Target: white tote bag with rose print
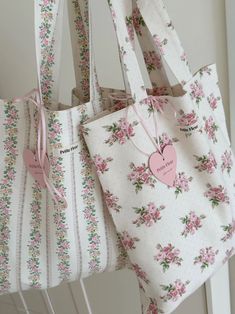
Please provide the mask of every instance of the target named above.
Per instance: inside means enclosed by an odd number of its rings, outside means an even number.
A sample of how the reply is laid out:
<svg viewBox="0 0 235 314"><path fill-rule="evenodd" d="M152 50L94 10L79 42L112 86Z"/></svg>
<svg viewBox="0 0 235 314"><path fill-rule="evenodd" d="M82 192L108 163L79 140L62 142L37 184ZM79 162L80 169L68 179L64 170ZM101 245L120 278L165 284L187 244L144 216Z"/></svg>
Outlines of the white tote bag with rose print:
<svg viewBox="0 0 235 314"><path fill-rule="evenodd" d="M126 1L108 0L110 6L125 69L134 103L126 108L85 123L85 139L94 162L98 159L107 163L106 171L102 172L97 162L97 171L107 202L108 207L127 252L142 289L145 293L144 313L171 313L185 298L191 294L211 276L234 254L234 205L235 201L234 188L235 175L234 170L234 160L227 131L215 65L206 66L193 75L189 70L184 52L161 0L136 1L146 26L152 35L153 41L161 55L179 81L179 85L171 88L171 95L149 96L144 85L126 23L125 9Z"/></svg>
<svg viewBox="0 0 235 314"><path fill-rule="evenodd" d="M2 137L0 148L1 152L0 175L0 224L1 228L0 241L0 294L35 288L41 289L55 286L65 281L71 281L97 273L122 267L125 263L126 256L118 239L112 220L103 205L101 189L83 139L80 132L80 123L95 115L93 105L100 110L94 98L85 103L74 101L72 107L58 103L58 83L61 33L63 9L63 1L35 1L35 32L39 86L40 92L36 90L22 98L16 98L12 100L0 100L0 125ZM84 35L83 41L78 42L80 48L89 53L87 40ZM84 67L89 70L89 65L84 64L90 60L85 59L80 55ZM80 91L86 93L89 86L81 86ZM79 14L79 2L73 1L76 6L76 14ZM80 21L79 30L83 30L80 14L76 21ZM84 70L81 74L80 80L86 79ZM95 75L91 75L92 83Z"/></svg>

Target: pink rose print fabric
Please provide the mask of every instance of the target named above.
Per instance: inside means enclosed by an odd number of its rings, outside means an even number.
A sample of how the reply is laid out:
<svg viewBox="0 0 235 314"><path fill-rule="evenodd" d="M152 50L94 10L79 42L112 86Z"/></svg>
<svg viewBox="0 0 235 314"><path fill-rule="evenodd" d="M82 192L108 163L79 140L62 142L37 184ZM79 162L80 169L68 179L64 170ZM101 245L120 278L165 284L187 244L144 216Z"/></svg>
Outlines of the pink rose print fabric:
<svg viewBox="0 0 235 314"><path fill-rule="evenodd" d="M138 8L135 8L133 11L133 23L136 33L138 33L141 37L142 35L141 27L145 27L145 23L143 17L142 17Z"/></svg>
<svg viewBox="0 0 235 314"><path fill-rule="evenodd" d="M135 35L134 31L133 20L132 16L128 16L127 18L126 16L126 23L128 31L129 37L132 43L134 40L134 33Z"/></svg>
<svg viewBox="0 0 235 314"><path fill-rule="evenodd" d="M110 209L118 213L119 211L120 213L121 207L118 203L119 200L118 197L113 194L108 190L107 189L104 193L104 198L106 203L109 208Z"/></svg>
<svg viewBox="0 0 235 314"><path fill-rule="evenodd" d="M214 110L218 107L218 103L221 99L221 97L217 96L219 97L215 97L215 96L212 92L207 98L209 104L212 110Z"/></svg>
<svg viewBox="0 0 235 314"><path fill-rule="evenodd" d="M168 300L175 302L186 293L187 285L191 284L190 283L189 281L183 282L179 279L178 279L174 281L174 283L167 285L162 285L162 290L166 292L166 294L160 297L165 302L170 301Z"/></svg>
<svg viewBox="0 0 235 314"><path fill-rule="evenodd" d="M226 242L228 240L232 239L235 232L235 222L233 219L232 223L226 226L221 226L221 227L225 233L225 234L222 238L221 240L224 242Z"/></svg>
<svg viewBox="0 0 235 314"><path fill-rule="evenodd" d="M142 225L146 225L144 226L150 227L154 224L159 220L161 219L161 211L164 210L165 206L162 205L158 207L153 203L151 202L146 206L144 206L140 208L134 208L136 214L138 214L138 218L133 221L133 225L134 224L137 226L135 227L140 227Z"/></svg>
<svg viewBox="0 0 235 314"><path fill-rule="evenodd" d="M139 123L135 122L134 122L131 124L125 121L127 120L123 118L116 123L111 124L113 125L104 126L105 130L109 133L111 133L111 134L104 142L110 146L111 146L116 142L117 142L122 145L123 143L124 145L127 141L128 140L135 135L134 131L134 127Z"/></svg>
<svg viewBox="0 0 235 314"><path fill-rule="evenodd" d="M185 238L189 236L189 235L193 235L201 228L202 228L203 219L204 219L207 217L203 214L199 216L193 211L189 211L191 212L189 214L185 216L180 218L181 221L184 226L184 229L182 233L181 233Z"/></svg>
<svg viewBox="0 0 235 314"><path fill-rule="evenodd" d="M159 314L164 312L158 310L158 307L156 301L152 300L151 301L147 310L146 314Z"/></svg>
<svg viewBox="0 0 235 314"><path fill-rule="evenodd" d="M222 160L222 164L221 166L222 172L227 172L227 174L230 174L231 171L233 166L233 161L232 152L226 150L222 156L221 158Z"/></svg>
<svg viewBox="0 0 235 314"><path fill-rule="evenodd" d="M156 55L155 51L144 51L144 59L147 66L147 69L150 74L151 72L152 71L158 69L160 70L162 66L161 57L158 55Z"/></svg>
<svg viewBox="0 0 235 314"><path fill-rule="evenodd" d="M143 104L148 106L148 111L150 114L154 112L156 109L158 112L162 112L164 111L164 107L168 104L168 100L163 98L164 99L152 97L148 97L148 98L143 100L142 102ZM159 93L159 90L158 91Z"/></svg>
<svg viewBox="0 0 235 314"><path fill-rule="evenodd" d="M170 138L168 134L164 132L165 133L162 133L161 137L160 135L158 140L160 147L160 149L163 153L164 148L168 145L173 145L173 143L177 143L178 141L178 139L176 138Z"/></svg>
<svg viewBox="0 0 235 314"><path fill-rule="evenodd" d="M122 243L126 250L132 250L136 248L136 242L140 241L141 240L137 237L131 237L127 231L125 231L120 234L120 238L122 242Z"/></svg>
<svg viewBox="0 0 235 314"><path fill-rule="evenodd" d="M154 188L156 183L157 182L155 178L152 174L148 167L144 164L137 166L136 167L134 163L131 163L129 166L131 170L131 171L128 175L128 179L132 184L135 188L135 192L137 193L143 189L143 186L148 186Z"/></svg>
<svg viewBox="0 0 235 314"><path fill-rule="evenodd" d="M216 133L218 130L218 126L214 120L212 116L211 116L207 119L205 116L204 119L205 123L204 130L208 136L209 139L213 141L213 143L216 143L217 141Z"/></svg>
<svg viewBox="0 0 235 314"><path fill-rule="evenodd" d="M177 174L174 182L175 192L176 197L181 194L190 190L190 183L193 179L192 177L188 177L184 172L181 172Z"/></svg>
<svg viewBox="0 0 235 314"><path fill-rule="evenodd" d="M163 46L166 46L168 42L168 39L167 38L161 39L158 35L154 35L153 38L155 44L158 48L160 53L162 54L160 55L164 55L165 53L165 47Z"/></svg>
<svg viewBox="0 0 235 314"><path fill-rule="evenodd" d="M212 207L214 208L218 206L222 203L230 204L229 203L229 197L228 197L226 189L221 185L214 187L209 184L207 184L207 188L208 188L207 192L204 193L205 197L207 197L211 203Z"/></svg>
<svg viewBox="0 0 235 314"><path fill-rule="evenodd" d="M202 272L209 267L215 263L215 260L216 256L219 252L219 250L215 250L211 247L207 247L209 248L202 248L200 251L200 252L199 256L195 257L194 260L194 264L196 265L199 264Z"/></svg>
<svg viewBox="0 0 235 314"><path fill-rule="evenodd" d="M172 244L168 244L168 245L164 247L160 244L158 244L156 248L157 248L157 255L154 256L154 260L158 262L162 267L163 272L165 272L169 269L171 265L174 265L181 266L181 264L183 260L180 256L180 250L175 248Z"/></svg>
<svg viewBox="0 0 235 314"><path fill-rule="evenodd" d="M194 156L198 162L198 165L194 167L200 172L202 172L204 171L210 174L214 173L217 167L217 163L215 159L215 157L211 151L207 154L209 155L198 156Z"/></svg>
<svg viewBox="0 0 235 314"><path fill-rule="evenodd" d="M197 123L198 121L198 117L195 111L193 110L191 113L185 114L183 110L180 110L179 113L181 117L177 120L179 125L182 126L191 126Z"/></svg>
<svg viewBox="0 0 235 314"><path fill-rule="evenodd" d="M143 271L143 269L137 264L132 264L132 268L135 272L138 278L140 279L147 284L149 284L150 281L149 280L147 277L147 275L145 271Z"/></svg>
<svg viewBox="0 0 235 314"><path fill-rule="evenodd" d="M192 100L196 100L194 101L199 105L202 100L205 96L203 89L203 87L201 83L197 81L196 81L190 85L191 91L190 95L191 95Z"/></svg>
<svg viewBox="0 0 235 314"><path fill-rule="evenodd" d="M113 159L110 157L104 159L99 155L95 155L93 158L97 173L100 175L100 174L104 174L105 172L109 170L108 163L112 161Z"/></svg>
<svg viewBox="0 0 235 314"><path fill-rule="evenodd" d="M113 159L108 165L109 169L99 176L108 207L126 252L138 279L141 291L148 301L143 300L143 314L173 313L177 306L222 266L234 253L234 213L232 207L234 203L234 180L232 176L234 164L234 157L229 144L225 139L227 133L215 65L205 66L194 75L188 72L188 62L183 48L177 46L178 40L172 40L170 35L175 36L175 30L171 21L167 18L165 9L160 5L161 1L150 0L146 6L142 0L137 1L140 5L134 17L126 18L127 14L122 15L127 27L122 28L118 7L121 1L120 10L126 6L124 0L109 0L117 32L120 26L120 51L135 108L131 105L127 116L125 108L97 119L86 124L90 131L84 138L92 156L99 155L104 159L109 157ZM163 183L154 176L149 167L149 158L156 150L163 158L163 168L166 172L168 160L164 159L164 150L172 145L176 153L176 167L172 186ZM149 89L145 89L144 82L140 80L134 56L133 44L129 38L133 38L133 25L143 42L147 40L146 32L151 32L153 48L143 49L143 56L153 86ZM167 82L161 85L153 80L155 71L164 73L165 62L170 66L181 86L172 88L162 74L161 81ZM155 5L159 8L158 13L154 14ZM160 57L152 54L155 48ZM154 15L154 20L147 20ZM144 131L148 126L149 132Z"/></svg>

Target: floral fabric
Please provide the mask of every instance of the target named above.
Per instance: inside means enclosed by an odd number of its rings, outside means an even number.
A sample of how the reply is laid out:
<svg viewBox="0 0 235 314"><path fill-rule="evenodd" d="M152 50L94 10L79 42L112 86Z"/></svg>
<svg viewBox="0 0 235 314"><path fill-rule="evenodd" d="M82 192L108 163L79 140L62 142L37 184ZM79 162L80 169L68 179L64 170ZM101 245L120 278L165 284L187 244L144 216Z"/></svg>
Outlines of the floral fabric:
<svg viewBox="0 0 235 314"><path fill-rule="evenodd" d="M106 115L85 124L86 132L84 136L92 158L104 161L110 160L105 167L107 171L97 172L103 189L107 196L107 205L123 244L139 281L143 306L143 313L153 314L160 313L171 314L181 302L199 287L234 254L235 174L234 159L227 131L215 65L203 67L194 76L190 73L184 52L176 36L175 30L160 0L136 1L143 19L138 18L141 27L148 27L161 54L172 67L183 89L181 94L166 95L146 96L133 55L133 45L130 35L130 20L125 17L125 1L109 0L110 8L120 46L120 50L131 90L136 100L134 105ZM154 140L161 154L168 147L173 145L177 158L175 178L172 187L158 180L149 167L148 159L156 150ZM151 137L144 131L148 127ZM155 114L157 125L157 133L154 119Z"/></svg>
<svg viewBox="0 0 235 314"><path fill-rule="evenodd" d="M76 26L78 41L82 51L82 88L84 95L77 97L73 91L72 98L72 107L52 102L54 93L56 57L54 59L56 39L53 35L53 29L60 1L48 0L35 1L37 6L36 34L41 53L39 60L43 99L46 106L45 110L47 146L47 155L50 167L49 174L49 179L54 186L67 201L67 209L59 202L55 204L48 190L42 188L26 169L23 158L24 149L29 149L35 154L37 146L39 112L34 104L30 100L20 101L10 101L0 100L0 129L2 137L0 144L1 157L0 172L0 294L26 290L31 288L40 289L52 287L66 281L71 281L105 271L110 271L125 267L127 259L123 246L117 234L112 220L102 198L107 197L113 205L116 210L120 209L117 198L107 192L103 197L96 173L95 166L103 174L108 171L111 159L102 160L98 155L95 163L92 162L82 135L86 130L81 127L82 123L94 116L93 102L88 102L87 67L89 70L88 47L84 30L81 26L83 22L80 18L79 1L73 1L75 15L79 15L74 22ZM82 103L83 98L86 102Z"/></svg>

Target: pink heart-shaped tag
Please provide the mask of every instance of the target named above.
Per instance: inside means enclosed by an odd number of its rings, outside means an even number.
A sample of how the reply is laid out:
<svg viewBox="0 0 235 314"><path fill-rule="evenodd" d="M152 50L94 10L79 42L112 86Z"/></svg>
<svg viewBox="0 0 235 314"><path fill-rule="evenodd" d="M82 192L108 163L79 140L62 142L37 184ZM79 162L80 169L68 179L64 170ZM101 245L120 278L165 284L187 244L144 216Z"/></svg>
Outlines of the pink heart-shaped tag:
<svg viewBox="0 0 235 314"><path fill-rule="evenodd" d="M159 152L155 152L150 156L149 161L149 167L152 173L158 180L167 185L172 187L173 186L176 174L176 169L177 159L176 152L173 146L174 145L166 145L161 155Z"/></svg>
<svg viewBox="0 0 235 314"><path fill-rule="evenodd" d="M25 149L23 154L23 158L27 169L34 178L37 181L41 188L45 189L46 187L45 181L43 176L43 172L38 160L38 155L34 153L30 150L29 149ZM45 156L44 167L45 174L48 176L50 167L49 165L49 161L47 156Z"/></svg>

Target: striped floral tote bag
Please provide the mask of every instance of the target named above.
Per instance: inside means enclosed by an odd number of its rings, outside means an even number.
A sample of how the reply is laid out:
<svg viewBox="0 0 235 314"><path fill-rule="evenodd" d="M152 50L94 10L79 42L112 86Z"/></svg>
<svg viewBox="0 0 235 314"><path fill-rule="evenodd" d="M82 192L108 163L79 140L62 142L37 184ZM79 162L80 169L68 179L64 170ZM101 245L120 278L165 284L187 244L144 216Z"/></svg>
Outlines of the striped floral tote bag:
<svg viewBox="0 0 235 314"><path fill-rule="evenodd" d="M0 174L0 294L14 292L33 288L42 289L55 286L62 282L75 280L92 274L119 268L124 265L126 256L115 230L112 220L104 206L99 182L80 131L80 124L88 118L94 116L96 103L95 98L87 99L82 98L78 104L75 100L72 106L58 103L58 82L63 9L63 1L41 1L35 1L35 32L37 64L39 91L35 90L24 97L0 101L0 126L2 136L0 146L1 153ZM83 41L79 41L80 50L84 49L89 54L87 39L84 33ZM89 57L84 60L80 55L81 61L89 76L89 65L83 63L89 62ZM85 85L80 87L80 91L85 94L89 88ZM83 22L78 15L76 21L80 20L79 29L83 30ZM85 71L81 73L80 81L87 79ZM79 2L74 1L78 14ZM94 74L90 74L92 87Z"/></svg>

